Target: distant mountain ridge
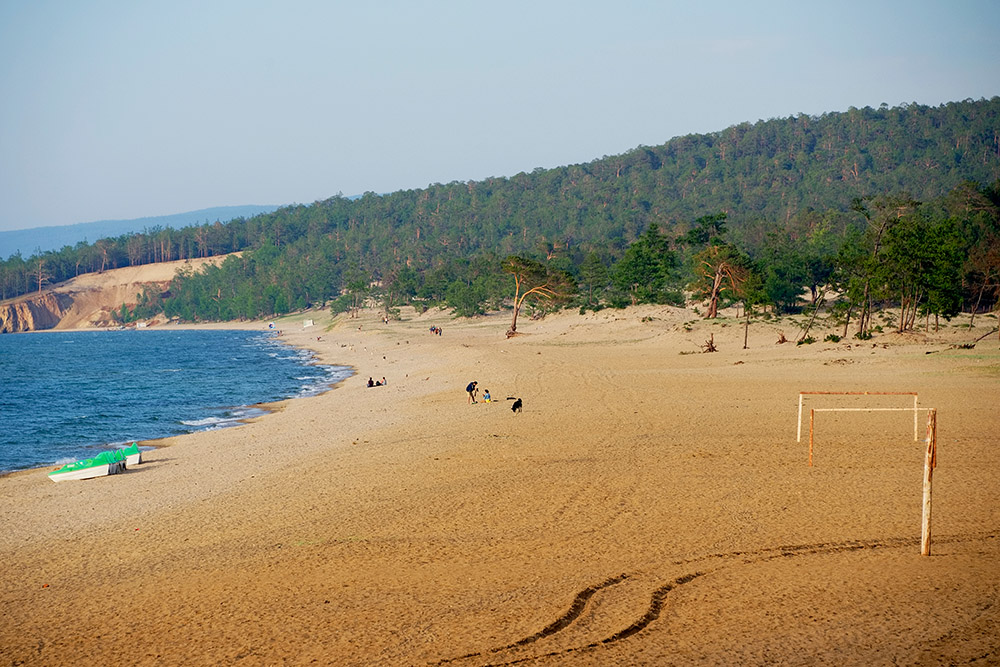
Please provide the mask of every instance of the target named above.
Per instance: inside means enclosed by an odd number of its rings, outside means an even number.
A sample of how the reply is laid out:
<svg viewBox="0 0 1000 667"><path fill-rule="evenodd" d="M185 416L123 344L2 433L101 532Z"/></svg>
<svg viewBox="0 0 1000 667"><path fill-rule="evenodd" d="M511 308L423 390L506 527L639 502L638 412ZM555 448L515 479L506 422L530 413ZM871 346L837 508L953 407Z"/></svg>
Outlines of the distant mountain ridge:
<svg viewBox="0 0 1000 667"><path fill-rule="evenodd" d="M25 257L41 252L60 249L67 245L73 246L82 241L92 243L102 238L112 238L157 227L178 229L218 221L224 223L237 218L248 218L277 210L280 205L238 205L232 206L215 207L177 214L122 220L107 220L58 226L48 226L22 230L0 231L0 259L5 259L19 252Z"/></svg>

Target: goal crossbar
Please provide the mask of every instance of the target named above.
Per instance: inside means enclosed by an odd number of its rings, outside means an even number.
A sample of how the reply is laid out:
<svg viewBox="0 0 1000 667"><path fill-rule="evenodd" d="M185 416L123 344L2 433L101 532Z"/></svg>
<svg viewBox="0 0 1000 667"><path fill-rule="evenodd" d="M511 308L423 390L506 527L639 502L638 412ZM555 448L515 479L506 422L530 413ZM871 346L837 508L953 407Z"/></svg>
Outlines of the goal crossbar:
<svg viewBox="0 0 1000 667"><path fill-rule="evenodd" d="M807 391L799 392L798 407L797 442L801 442L803 409L804 398L810 396L913 396L913 408L843 408L844 411L852 410L857 411L913 411L913 425L914 441L918 441L918 394L914 392L878 392L856 391L839 392L829 391ZM829 411L837 409L816 408L817 411Z"/></svg>
<svg viewBox="0 0 1000 667"><path fill-rule="evenodd" d="M811 408L811 412L873 412L886 411L911 412L915 409L908 407L906 408ZM915 408L919 411L925 411L931 408Z"/></svg>

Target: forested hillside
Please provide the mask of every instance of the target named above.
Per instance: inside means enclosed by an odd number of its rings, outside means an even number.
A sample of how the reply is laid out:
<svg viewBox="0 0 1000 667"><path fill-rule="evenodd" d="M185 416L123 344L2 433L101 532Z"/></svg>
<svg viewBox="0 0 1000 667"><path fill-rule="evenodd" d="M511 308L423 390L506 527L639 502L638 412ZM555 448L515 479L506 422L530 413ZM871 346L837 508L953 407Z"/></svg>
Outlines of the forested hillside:
<svg viewBox="0 0 1000 667"><path fill-rule="evenodd" d="M450 305L465 315L500 305L513 283L500 264L510 254L534 261L542 273L562 272L579 284L575 303L585 307L683 299L683 290L697 291L706 271L715 275L714 297L742 298L778 309L796 309L800 290L840 280L845 291L852 273L869 305L877 298L911 301L925 310L931 297L927 286L877 290L861 261L876 261L884 246L904 230L950 255L928 259L913 271L926 275L931 264L958 263L937 279L958 282L947 306L932 311L942 315L996 300L991 264L998 206L997 183L1000 178L1000 98L928 107L914 104L745 123L715 133L687 136L587 163L477 181L457 182L351 200L341 197L228 223L129 235L28 258L12 257L0 265L0 296L8 298L81 273L134 264L249 250L205 274L181 276L167 296L144 294L137 309L122 311L125 318L160 309L185 319L225 319L268 316L332 301L341 309L374 294L389 308L412 298ZM760 282L757 296L749 297L754 280ZM975 256L981 268L965 265Z"/></svg>

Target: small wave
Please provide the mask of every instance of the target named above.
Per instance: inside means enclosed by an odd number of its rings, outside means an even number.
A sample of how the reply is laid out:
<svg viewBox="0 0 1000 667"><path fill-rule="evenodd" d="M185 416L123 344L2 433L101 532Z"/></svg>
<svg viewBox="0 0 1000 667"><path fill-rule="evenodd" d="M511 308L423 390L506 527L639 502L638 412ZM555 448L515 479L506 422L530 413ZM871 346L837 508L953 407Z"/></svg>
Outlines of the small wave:
<svg viewBox="0 0 1000 667"><path fill-rule="evenodd" d="M324 375L304 376L298 377L295 379L308 382L300 386L298 391L292 398L310 397L324 393L329 390L331 386L350 376L352 371L344 367L316 365L315 369L323 371Z"/></svg>
<svg viewBox="0 0 1000 667"><path fill-rule="evenodd" d="M196 420L181 420L181 424L185 426L191 427L196 430L214 430L237 425L246 420L266 414L266 411L258 408L246 407L232 409L221 415L212 416Z"/></svg>
<svg viewBox="0 0 1000 667"><path fill-rule="evenodd" d="M209 417L198 420L181 420L180 423L186 426L197 427L203 427L215 425L226 420L220 417Z"/></svg>
<svg viewBox="0 0 1000 667"><path fill-rule="evenodd" d="M258 417L268 413L267 411L259 408L251 407L241 407L243 408L236 409L232 411L232 418L241 420Z"/></svg>
<svg viewBox="0 0 1000 667"><path fill-rule="evenodd" d="M227 420L225 419L221 419L210 424L199 425L198 427L191 429L194 431L212 431L231 427L239 424L241 420L231 419Z"/></svg>

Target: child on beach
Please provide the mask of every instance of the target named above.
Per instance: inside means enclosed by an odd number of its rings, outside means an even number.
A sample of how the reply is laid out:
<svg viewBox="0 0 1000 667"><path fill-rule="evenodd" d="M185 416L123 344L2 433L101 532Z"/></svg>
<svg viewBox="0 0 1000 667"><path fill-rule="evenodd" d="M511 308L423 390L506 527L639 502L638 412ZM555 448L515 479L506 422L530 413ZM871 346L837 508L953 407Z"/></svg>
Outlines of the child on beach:
<svg viewBox="0 0 1000 667"><path fill-rule="evenodd" d="M488 403L491 402L491 397L488 389L484 390L483 398L484 402Z"/></svg>

